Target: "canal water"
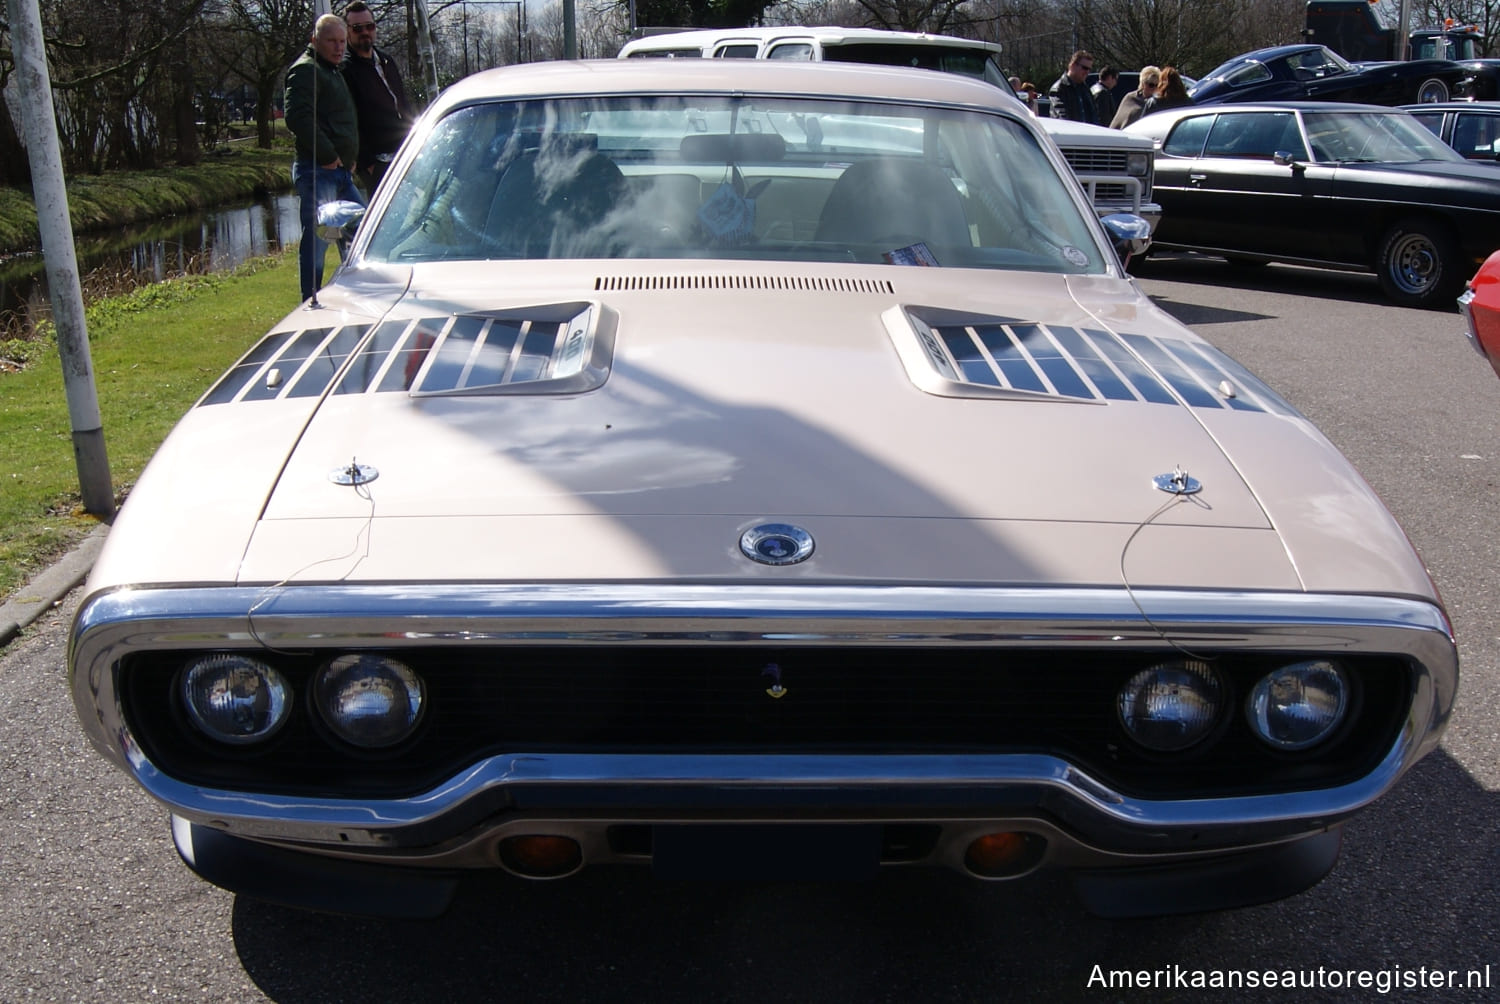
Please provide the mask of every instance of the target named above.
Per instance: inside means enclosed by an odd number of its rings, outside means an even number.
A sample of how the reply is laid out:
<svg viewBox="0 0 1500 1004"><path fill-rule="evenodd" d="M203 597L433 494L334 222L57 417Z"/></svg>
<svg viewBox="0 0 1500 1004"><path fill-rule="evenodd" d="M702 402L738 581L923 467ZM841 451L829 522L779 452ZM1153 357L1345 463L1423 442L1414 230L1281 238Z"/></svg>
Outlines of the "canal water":
<svg viewBox="0 0 1500 1004"><path fill-rule="evenodd" d="M300 240L297 198L288 193L194 214L172 217L149 224L124 228L107 235L75 234L76 252L86 297L91 283L106 285L116 292L186 273L204 273L230 269L249 259L273 253ZM0 255L0 338L17 317L29 325L29 319L50 314L43 254L39 251Z"/></svg>

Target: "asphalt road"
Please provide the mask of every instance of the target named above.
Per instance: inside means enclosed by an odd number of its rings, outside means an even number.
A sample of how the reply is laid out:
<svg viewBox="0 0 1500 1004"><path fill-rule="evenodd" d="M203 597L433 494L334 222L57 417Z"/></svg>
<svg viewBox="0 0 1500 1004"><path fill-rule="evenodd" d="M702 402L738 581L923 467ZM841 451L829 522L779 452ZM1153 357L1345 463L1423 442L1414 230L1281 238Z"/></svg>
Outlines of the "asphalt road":
<svg viewBox="0 0 1500 1004"><path fill-rule="evenodd" d="M1500 988L1500 575L1496 569L1500 460L1500 381L1463 343L1458 316L1388 307L1371 277L1173 259L1150 263L1141 283L1163 306L1266 379L1342 447L1395 512L1426 559L1454 618L1464 661L1458 708L1443 746L1347 828L1341 863L1315 890L1280 903L1225 914L1116 923L1084 915L1065 880L1051 874L993 886L934 872L892 872L867 885L661 884L640 871L599 869L553 884L486 876L465 889L454 909L439 921L390 923L303 914L235 897L198 881L175 859L164 812L85 745L64 690L63 665L71 598L0 653L0 1001L679 1001L1328 1000L1498 1000ZM1321 987L1204 992L1174 983L1236 970L1298 974ZM1491 990L1434 988L1433 972L1488 971ZM1110 970L1148 971L1159 986L1152 993L1099 985Z"/></svg>

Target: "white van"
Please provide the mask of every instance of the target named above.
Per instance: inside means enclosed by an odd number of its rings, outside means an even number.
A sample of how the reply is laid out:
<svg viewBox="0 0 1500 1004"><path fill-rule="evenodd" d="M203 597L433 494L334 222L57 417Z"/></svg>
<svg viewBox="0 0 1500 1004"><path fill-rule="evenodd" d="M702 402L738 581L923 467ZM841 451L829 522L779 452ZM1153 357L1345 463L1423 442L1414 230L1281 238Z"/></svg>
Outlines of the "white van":
<svg viewBox="0 0 1500 1004"><path fill-rule="evenodd" d="M999 62L1000 44L950 36L859 28L788 26L784 27L686 30L651 35L629 41L620 51L619 58L731 58L858 62L932 69L975 77L996 85L1002 95L1017 101ZM1144 217L1155 231L1162 209L1152 201L1154 145L1151 141L1100 126L1042 117L1038 122L1059 147L1101 217L1127 211Z"/></svg>

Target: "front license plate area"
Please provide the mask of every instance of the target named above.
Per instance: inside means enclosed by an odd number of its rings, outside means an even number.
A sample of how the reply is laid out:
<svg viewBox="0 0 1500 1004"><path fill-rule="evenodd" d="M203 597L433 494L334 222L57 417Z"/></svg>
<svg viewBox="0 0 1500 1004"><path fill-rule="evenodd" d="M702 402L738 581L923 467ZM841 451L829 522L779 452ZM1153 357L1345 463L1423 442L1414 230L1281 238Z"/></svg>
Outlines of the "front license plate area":
<svg viewBox="0 0 1500 1004"><path fill-rule="evenodd" d="M879 868L883 832L879 825L857 824L786 825L782 824L692 824L654 826L652 838L653 874L664 879L784 881L843 881L870 878Z"/></svg>

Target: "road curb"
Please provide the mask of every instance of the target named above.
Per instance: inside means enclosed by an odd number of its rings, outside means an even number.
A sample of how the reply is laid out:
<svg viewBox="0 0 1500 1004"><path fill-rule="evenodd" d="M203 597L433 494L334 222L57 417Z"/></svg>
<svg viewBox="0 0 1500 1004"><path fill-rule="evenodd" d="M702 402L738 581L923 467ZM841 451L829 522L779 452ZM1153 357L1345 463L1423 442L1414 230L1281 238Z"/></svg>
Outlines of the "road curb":
<svg viewBox="0 0 1500 1004"><path fill-rule="evenodd" d="M6 602L0 605L0 648L7 644L45 612L51 609L87 577L108 533L108 525L100 524L86 536L80 544L23 586Z"/></svg>

